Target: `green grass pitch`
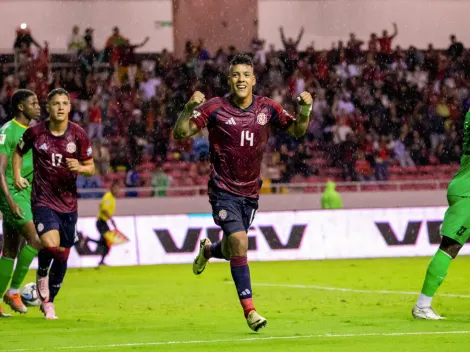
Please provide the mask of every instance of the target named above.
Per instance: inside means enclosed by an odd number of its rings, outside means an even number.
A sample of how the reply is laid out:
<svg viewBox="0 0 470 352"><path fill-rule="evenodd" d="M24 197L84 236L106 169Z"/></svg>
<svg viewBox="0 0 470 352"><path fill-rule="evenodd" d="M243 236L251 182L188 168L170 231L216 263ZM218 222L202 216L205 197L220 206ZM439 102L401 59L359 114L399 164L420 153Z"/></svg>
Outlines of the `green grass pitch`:
<svg viewBox="0 0 470 352"><path fill-rule="evenodd" d="M448 319L444 321L415 321L411 316L411 309L417 296L411 293L419 291L429 258L279 262L250 263L255 305L260 313L268 319L268 327L257 333L252 332L246 324L233 286L228 263L210 263L203 274L197 277L192 274L191 265L172 265L69 270L62 289L56 300L56 309L60 321L46 321L37 308L31 308L29 314L0 320L0 352L55 351L224 351L293 351L297 352L310 351L468 351L470 346L470 288L469 281L470 257L459 257L452 265L446 281L435 298L434 308ZM34 271L30 273L25 283L34 281Z"/></svg>

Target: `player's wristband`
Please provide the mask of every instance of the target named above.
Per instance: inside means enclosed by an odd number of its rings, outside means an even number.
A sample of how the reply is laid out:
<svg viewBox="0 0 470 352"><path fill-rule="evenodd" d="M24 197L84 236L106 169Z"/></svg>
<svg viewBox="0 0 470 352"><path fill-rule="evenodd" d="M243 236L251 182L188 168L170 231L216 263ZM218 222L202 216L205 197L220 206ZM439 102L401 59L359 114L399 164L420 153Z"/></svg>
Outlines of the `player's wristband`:
<svg viewBox="0 0 470 352"><path fill-rule="evenodd" d="M312 109L312 105L301 105L300 112L301 115L305 116L309 116Z"/></svg>

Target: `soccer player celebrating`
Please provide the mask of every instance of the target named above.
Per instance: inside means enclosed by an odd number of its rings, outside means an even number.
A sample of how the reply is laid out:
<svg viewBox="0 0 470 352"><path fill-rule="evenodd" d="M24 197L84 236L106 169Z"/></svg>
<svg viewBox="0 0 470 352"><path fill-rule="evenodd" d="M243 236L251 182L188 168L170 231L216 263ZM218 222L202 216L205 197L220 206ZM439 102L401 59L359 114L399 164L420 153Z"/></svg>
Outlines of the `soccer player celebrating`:
<svg viewBox="0 0 470 352"><path fill-rule="evenodd" d="M101 236L100 240L95 240L87 238L86 241L89 241L97 243L99 249L102 253L102 258L99 265L105 265L104 261L110 250L110 247L107 242L105 236L108 231L110 231L108 224L110 220L115 230L117 227L112 217L113 217L116 207L116 197L118 197L120 193L120 186L118 181L112 182L111 188L109 192L105 193L101 201L99 208L98 218L96 223L96 227Z"/></svg>
<svg viewBox="0 0 470 352"><path fill-rule="evenodd" d="M44 248L40 250L38 256L37 285L38 295L41 301L41 309L47 319L57 319L53 302L62 284L67 268L67 262L70 250L78 239L76 234L77 212L77 192L76 181L78 173L88 177L94 174L94 165L90 142L85 131L76 124L69 121L68 116L71 106L68 92L60 87L51 91L47 98L47 110L49 114L49 119L26 130L21 139L13 156L13 169L15 186L19 191L28 187L29 183L20 173L25 154L32 149L34 168L31 203L34 223Z"/></svg>
<svg viewBox="0 0 470 352"><path fill-rule="evenodd" d="M41 111L37 96L30 90L21 89L14 92L11 99L14 118L1 127L0 133L0 210L3 215L3 232L4 238L3 255L0 259L0 296L4 294L3 299L15 312L26 313L27 309L20 298L19 289L33 260L42 246L34 226L31 208L31 188L29 187L21 191L17 191L14 186L12 163L12 156L21 137L26 130L31 121L39 118ZM24 154L24 160L20 175L31 182L33 173L33 167L32 152ZM22 236L27 239L28 243L18 254L19 246ZM2 310L0 305L0 316L7 316ZM14 269L15 260L18 256L18 260ZM6 292L11 279L10 289Z"/></svg>
<svg viewBox="0 0 470 352"><path fill-rule="evenodd" d="M247 323L252 330L256 331L267 325L267 320L258 314L253 304L250 274L247 258L248 244L247 232L254 218L258 205L259 192L261 187L260 170L263 153L272 127L281 129L298 138L304 135L308 126L313 97L309 93L303 92L298 99L301 109L296 119L275 102L267 98L253 95L252 91L256 81L251 58L246 55L237 55L231 60L228 81L231 91L230 96L213 98L206 102L202 92L195 92L180 115L174 129L174 138L180 140L190 137L206 126L209 131L211 167L211 177L208 185L209 199L212 206L214 222L221 227L224 235L221 241L212 244L209 239L201 239L199 252L193 264L193 271L197 276L204 271L206 264L211 257L229 260L232 275Z"/></svg>
<svg viewBox="0 0 470 352"><path fill-rule="evenodd" d="M447 198L449 206L445 214L441 230L442 239L440 246L428 266L421 292L415 305L412 310L412 315L417 319L439 320L444 318L438 315L431 307L432 299L438 288L442 283L447 275L448 269L453 259L455 259L463 245L467 242L470 237L470 216L468 210L470 206L470 109L465 116L464 130L463 153L461 159L460 168L448 186L447 193Z"/></svg>

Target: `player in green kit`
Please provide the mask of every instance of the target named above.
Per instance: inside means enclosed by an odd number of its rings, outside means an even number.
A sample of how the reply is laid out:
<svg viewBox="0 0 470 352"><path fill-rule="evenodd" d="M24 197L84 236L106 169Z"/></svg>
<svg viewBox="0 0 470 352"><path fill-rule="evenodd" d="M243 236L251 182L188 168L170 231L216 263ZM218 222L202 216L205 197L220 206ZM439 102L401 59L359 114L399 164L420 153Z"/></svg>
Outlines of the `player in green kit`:
<svg viewBox="0 0 470 352"><path fill-rule="evenodd" d="M18 142L28 127L31 121L39 118L41 110L36 94L29 90L21 89L14 92L11 101L14 118L0 128L0 210L3 216L3 229L4 241L2 257L0 259L0 297L4 294L3 299L15 312L26 313L27 309L22 302L19 292L19 288L25 277L33 260L42 246L34 225L30 203L31 195L31 186L19 192L15 189L12 165L12 155L16 149ZM32 183L33 169L32 151L24 156L21 172L23 184L28 185ZM23 238L29 243L18 252ZM0 305L0 317L10 316L3 312ZM14 269L15 258L19 259ZM6 290L11 280L10 290Z"/></svg>
<svg viewBox="0 0 470 352"><path fill-rule="evenodd" d="M429 264L427 270L424 283L419 297L412 311L413 316L417 319L439 320L444 318L440 316L432 309L431 305L432 299L438 288L444 280L447 274L449 266L460 250L470 237L470 109L465 116L464 131L463 151L460 164L460 168L448 186L447 194L447 198L449 206L445 214L441 230L442 240L439 248Z"/></svg>

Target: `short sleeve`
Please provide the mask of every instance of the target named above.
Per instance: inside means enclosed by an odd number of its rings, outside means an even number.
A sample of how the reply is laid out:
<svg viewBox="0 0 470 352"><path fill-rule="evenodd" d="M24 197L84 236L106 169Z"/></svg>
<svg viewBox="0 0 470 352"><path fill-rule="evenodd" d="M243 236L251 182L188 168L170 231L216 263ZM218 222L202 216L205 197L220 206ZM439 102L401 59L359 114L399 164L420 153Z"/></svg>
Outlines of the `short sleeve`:
<svg viewBox="0 0 470 352"><path fill-rule="evenodd" d="M203 129L204 128L209 124L209 120L215 106L214 99L212 99L199 106L195 109L194 110L190 118L195 124L199 130Z"/></svg>
<svg viewBox="0 0 470 352"><path fill-rule="evenodd" d="M271 120L274 126L284 130L288 129L292 123L296 120L294 116L290 114L281 106L273 101L270 101L270 105L272 110L272 115Z"/></svg>
<svg viewBox="0 0 470 352"><path fill-rule="evenodd" d="M90 141L88 137L84 131L80 131L82 132L78 134L80 150L79 148L79 160L82 161L88 160L92 158L92 149Z"/></svg>
<svg viewBox="0 0 470 352"><path fill-rule="evenodd" d="M0 132L0 153L4 154L9 156L16 146L9 137L8 130L4 130Z"/></svg>
<svg viewBox="0 0 470 352"><path fill-rule="evenodd" d="M20 139L17 145L16 149L20 155L23 155L33 148L34 140L34 133L33 128L28 128L24 133Z"/></svg>
<svg viewBox="0 0 470 352"><path fill-rule="evenodd" d="M110 212L109 211L112 201L111 201L109 193L106 193L102 199L101 203L100 204L100 209L103 210Z"/></svg>

